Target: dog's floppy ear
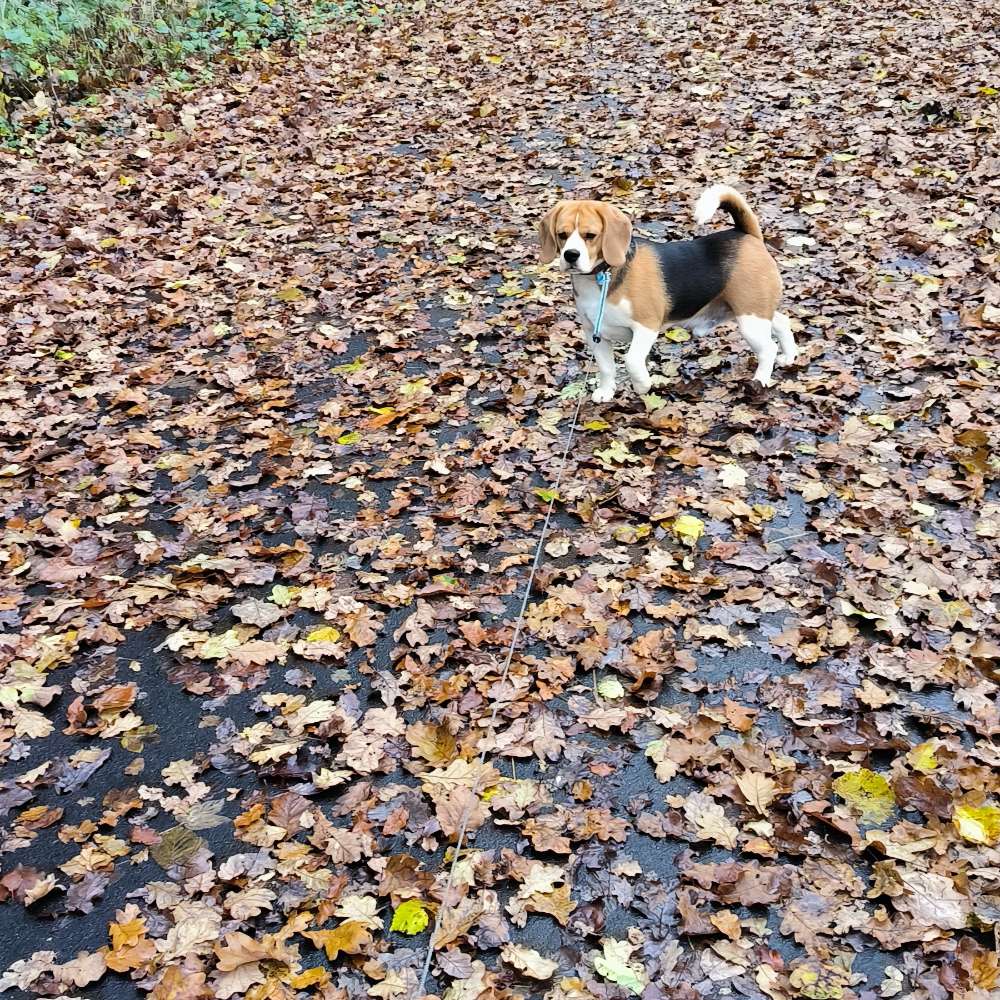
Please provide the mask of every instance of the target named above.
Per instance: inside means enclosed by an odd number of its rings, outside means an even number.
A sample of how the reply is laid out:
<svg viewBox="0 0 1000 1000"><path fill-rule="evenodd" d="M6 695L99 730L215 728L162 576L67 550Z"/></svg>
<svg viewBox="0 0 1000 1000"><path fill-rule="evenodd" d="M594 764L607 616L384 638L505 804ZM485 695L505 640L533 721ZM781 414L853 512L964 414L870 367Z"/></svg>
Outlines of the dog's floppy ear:
<svg viewBox="0 0 1000 1000"><path fill-rule="evenodd" d="M629 246L632 238L632 223L622 211L613 206L602 204L598 207L605 226L602 242L602 255L607 264L613 267L620 267L624 265Z"/></svg>
<svg viewBox="0 0 1000 1000"><path fill-rule="evenodd" d="M564 203L560 201L538 222L538 231L540 246L540 259L542 263L549 263L555 259L558 253L558 247L555 229L556 218Z"/></svg>

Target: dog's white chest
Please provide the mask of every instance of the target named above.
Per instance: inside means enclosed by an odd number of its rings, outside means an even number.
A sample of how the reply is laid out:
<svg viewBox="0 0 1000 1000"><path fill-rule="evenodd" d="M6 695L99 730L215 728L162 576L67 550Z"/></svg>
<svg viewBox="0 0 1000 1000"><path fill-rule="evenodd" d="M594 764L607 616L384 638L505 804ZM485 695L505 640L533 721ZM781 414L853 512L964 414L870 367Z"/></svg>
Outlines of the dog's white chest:
<svg viewBox="0 0 1000 1000"><path fill-rule="evenodd" d="M600 302L600 287L594 278L574 278L573 282L575 303L579 319L591 329L595 328ZM632 321L630 303L626 298L616 303L606 302L602 324L601 335L614 340L624 340L630 336Z"/></svg>

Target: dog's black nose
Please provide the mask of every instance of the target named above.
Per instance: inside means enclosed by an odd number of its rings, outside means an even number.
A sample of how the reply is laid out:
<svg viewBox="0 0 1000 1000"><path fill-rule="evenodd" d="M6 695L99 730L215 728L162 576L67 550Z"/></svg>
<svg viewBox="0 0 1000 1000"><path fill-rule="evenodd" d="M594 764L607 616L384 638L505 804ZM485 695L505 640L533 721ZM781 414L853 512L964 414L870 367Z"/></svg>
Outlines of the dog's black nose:
<svg viewBox="0 0 1000 1000"><path fill-rule="evenodd" d="M566 249L563 254L565 260L570 264L574 264L580 259L580 251L576 249Z"/></svg>

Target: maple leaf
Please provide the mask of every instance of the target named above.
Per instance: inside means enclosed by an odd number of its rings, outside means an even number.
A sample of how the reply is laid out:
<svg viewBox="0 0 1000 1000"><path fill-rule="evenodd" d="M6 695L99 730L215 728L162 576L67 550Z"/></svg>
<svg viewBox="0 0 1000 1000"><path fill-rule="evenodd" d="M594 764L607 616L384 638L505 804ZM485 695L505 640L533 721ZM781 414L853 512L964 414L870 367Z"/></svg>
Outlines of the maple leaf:
<svg viewBox="0 0 1000 1000"><path fill-rule="evenodd" d="M430 918L425 905L421 900L411 899L403 902L395 909L389 930L398 931L411 935L418 934L426 928Z"/></svg>
<svg viewBox="0 0 1000 1000"><path fill-rule="evenodd" d="M862 767L858 771L845 773L833 782L833 788L866 822L880 824L886 821L895 809L895 799L891 786L883 776Z"/></svg>

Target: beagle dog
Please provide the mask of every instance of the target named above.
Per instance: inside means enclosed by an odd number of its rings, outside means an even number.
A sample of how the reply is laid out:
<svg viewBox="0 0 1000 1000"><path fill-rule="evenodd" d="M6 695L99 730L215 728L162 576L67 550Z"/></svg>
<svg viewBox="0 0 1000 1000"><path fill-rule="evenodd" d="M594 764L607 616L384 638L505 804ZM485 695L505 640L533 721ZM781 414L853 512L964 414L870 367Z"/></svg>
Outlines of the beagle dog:
<svg viewBox="0 0 1000 1000"><path fill-rule="evenodd" d="M776 310L783 290L777 266L765 246L758 220L740 193L725 184L708 187L697 202L694 213L696 223L705 224L721 206L731 215L735 227L691 240L659 243L633 238L631 221L617 208L597 201L560 201L538 224L543 264L558 259L560 270L571 273L578 316L599 370L599 381L592 397L597 404L612 401L616 388L613 343L628 344L625 366L633 386L640 395L650 392L651 379L646 366L647 355L661 330L676 325L700 335L733 317L758 361L753 379L762 386L770 385L774 364L792 364L797 352L787 316ZM595 275L609 270L610 282L600 337L593 336L601 289Z"/></svg>

